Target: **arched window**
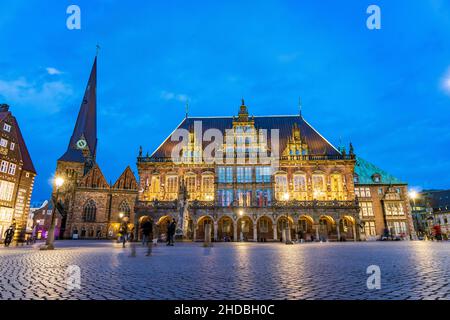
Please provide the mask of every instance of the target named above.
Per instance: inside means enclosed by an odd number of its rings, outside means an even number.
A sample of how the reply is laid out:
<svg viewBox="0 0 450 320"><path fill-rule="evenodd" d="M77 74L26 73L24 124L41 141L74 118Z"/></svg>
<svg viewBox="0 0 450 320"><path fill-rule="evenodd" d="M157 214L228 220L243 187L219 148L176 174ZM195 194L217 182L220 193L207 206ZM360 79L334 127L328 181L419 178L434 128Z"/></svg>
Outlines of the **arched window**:
<svg viewBox="0 0 450 320"><path fill-rule="evenodd" d="M124 216L130 217L130 211L131 211L129 206L127 202L125 200L120 204L119 208L119 212L124 214Z"/></svg>
<svg viewBox="0 0 450 320"><path fill-rule="evenodd" d="M83 214L83 218L84 222L95 222L96 220L96 206L95 202L91 199L85 204Z"/></svg>

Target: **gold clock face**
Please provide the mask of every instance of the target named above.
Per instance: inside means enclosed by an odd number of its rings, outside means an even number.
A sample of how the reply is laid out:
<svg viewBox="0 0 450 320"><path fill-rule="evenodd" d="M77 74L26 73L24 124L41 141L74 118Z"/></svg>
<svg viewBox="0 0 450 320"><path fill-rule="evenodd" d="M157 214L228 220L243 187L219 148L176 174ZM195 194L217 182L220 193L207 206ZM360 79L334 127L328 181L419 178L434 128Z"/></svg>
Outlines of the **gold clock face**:
<svg viewBox="0 0 450 320"><path fill-rule="evenodd" d="M85 149L87 147L87 143L86 140L82 139L81 139L77 141L76 145L78 149Z"/></svg>

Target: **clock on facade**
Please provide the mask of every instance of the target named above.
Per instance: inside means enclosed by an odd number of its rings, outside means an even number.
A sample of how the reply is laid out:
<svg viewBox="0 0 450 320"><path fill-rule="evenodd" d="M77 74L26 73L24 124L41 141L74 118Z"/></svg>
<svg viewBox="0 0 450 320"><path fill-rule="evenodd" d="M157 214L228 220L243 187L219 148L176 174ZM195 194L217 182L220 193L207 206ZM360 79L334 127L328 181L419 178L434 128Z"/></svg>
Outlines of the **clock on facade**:
<svg viewBox="0 0 450 320"><path fill-rule="evenodd" d="M77 141L76 145L78 149L85 149L87 147L87 143L86 140L82 139L81 139Z"/></svg>

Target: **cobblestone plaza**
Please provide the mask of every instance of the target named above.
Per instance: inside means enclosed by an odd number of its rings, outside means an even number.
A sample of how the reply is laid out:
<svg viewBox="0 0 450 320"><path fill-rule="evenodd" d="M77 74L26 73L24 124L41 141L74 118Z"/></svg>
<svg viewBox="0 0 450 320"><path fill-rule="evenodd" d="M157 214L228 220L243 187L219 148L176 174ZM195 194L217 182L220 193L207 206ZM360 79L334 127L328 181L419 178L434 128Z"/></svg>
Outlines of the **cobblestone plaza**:
<svg viewBox="0 0 450 320"><path fill-rule="evenodd" d="M212 299L376 299L450 299L450 247L448 242L384 242L310 243L287 245L280 243L219 243L210 248L205 248L197 243L177 243L173 248L162 245L154 247L152 256L145 257L146 249L137 244L137 257L130 257L130 248L123 249L120 244L104 241L64 241L56 243L57 251L38 251L38 243L32 247L0 248L0 299L193 299L197 300ZM366 283L368 276L365 271L369 265L379 265L381 272L381 289L368 290ZM66 273L68 266L79 266L81 273L80 289L68 287Z"/></svg>

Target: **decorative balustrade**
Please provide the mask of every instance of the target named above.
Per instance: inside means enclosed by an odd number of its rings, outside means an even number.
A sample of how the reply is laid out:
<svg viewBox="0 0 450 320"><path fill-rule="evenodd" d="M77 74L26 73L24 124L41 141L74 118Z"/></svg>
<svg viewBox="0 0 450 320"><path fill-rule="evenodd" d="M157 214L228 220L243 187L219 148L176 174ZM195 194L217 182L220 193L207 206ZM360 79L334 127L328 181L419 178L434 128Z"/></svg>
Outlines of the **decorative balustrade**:
<svg viewBox="0 0 450 320"><path fill-rule="evenodd" d="M262 207L258 206L251 206L247 208L273 208L278 209L293 208L323 208L327 209L338 208L358 208L359 206L357 200L351 201L325 200L327 201L312 200L304 201L297 200L281 201L274 200L271 204ZM178 205L178 200L168 201L161 201L155 200L153 201L139 201L136 206L136 210L143 209L177 209ZM226 208L213 201L201 201L195 200L189 202L189 209L213 209ZM240 207L232 205L231 207Z"/></svg>

